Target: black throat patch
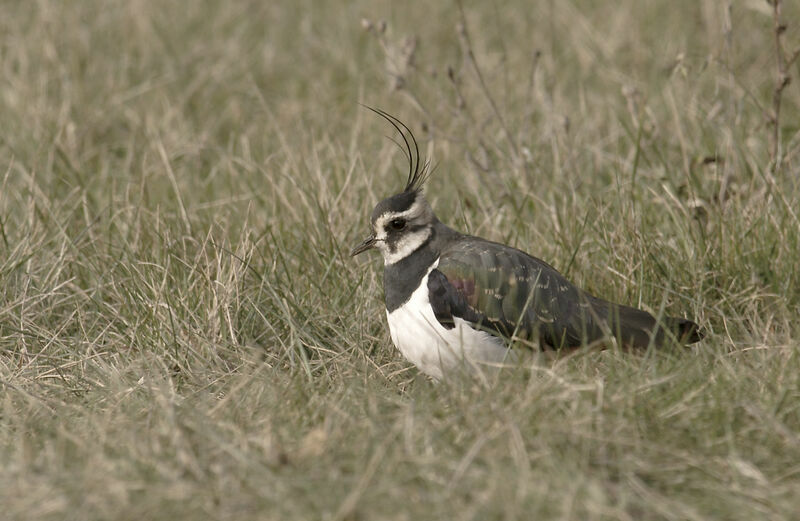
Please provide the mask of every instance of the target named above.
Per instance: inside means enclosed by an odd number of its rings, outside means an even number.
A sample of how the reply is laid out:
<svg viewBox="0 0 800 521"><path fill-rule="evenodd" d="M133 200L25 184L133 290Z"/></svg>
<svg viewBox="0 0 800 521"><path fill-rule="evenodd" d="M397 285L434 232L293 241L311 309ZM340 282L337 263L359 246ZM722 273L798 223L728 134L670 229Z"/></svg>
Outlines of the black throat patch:
<svg viewBox="0 0 800 521"><path fill-rule="evenodd" d="M430 246L436 234L435 227L426 241L410 255L393 264L385 266L384 275L384 281L385 303L387 311L391 313L408 301L413 292L417 289L428 270L440 254Z"/></svg>

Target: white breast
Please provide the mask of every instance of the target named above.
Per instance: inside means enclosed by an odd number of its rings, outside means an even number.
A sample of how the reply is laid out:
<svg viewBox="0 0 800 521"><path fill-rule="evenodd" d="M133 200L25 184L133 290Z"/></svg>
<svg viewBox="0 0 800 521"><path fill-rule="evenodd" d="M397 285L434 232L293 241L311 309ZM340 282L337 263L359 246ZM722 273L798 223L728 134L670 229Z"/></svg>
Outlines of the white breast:
<svg viewBox="0 0 800 521"><path fill-rule="evenodd" d="M424 373L436 379L441 379L443 372L458 366L474 368L481 363L498 363L509 360L510 352L502 340L486 332L473 329L467 322L459 318L455 318L455 328L445 329L437 320L429 303L427 283L428 275L426 274L420 286L402 306L387 314L392 341L405 357ZM438 265L438 260L428 271L428 273Z"/></svg>

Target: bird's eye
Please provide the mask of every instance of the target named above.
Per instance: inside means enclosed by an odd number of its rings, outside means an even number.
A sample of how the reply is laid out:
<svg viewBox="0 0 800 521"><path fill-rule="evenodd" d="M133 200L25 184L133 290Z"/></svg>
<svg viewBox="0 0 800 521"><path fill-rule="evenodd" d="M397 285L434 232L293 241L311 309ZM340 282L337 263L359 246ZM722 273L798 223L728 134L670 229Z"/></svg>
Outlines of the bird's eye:
<svg viewBox="0 0 800 521"><path fill-rule="evenodd" d="M395 219L391 221L390 221L389 225L392 230L399 231L405 228L407 222L403 219Z"/></svg>

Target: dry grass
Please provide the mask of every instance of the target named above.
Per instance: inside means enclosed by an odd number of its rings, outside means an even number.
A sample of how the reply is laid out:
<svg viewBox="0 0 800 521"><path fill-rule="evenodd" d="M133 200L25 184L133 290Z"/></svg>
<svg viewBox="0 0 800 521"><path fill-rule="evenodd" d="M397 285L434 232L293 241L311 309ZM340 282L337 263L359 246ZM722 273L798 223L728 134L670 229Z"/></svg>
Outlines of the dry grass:
<svg viewBox="0 0 800 521"><path fill-rule="evenodd" d="M800 268L800 93L797 61L788 63L800 43L798 4L785 2L781 18L791 23L776 41L772 7L765 2L546 2L503 5L357 3L344 7L311 2L41 1L0 4L0 440L0 501L3 519L617 519L622 520L793 519L800 510ZM598 353L548 360L481 382L463 379L436 386L417 374L392 348L384 323L378 259L351 261L345 253L364 234L371 205L400 186L404 165L383 124L356 102L382 107L409 122L437 167L427 191L440 218L456 227L518 246L554 264L580 285L611 299L699 319L709 338L687 352Z"/></svg>

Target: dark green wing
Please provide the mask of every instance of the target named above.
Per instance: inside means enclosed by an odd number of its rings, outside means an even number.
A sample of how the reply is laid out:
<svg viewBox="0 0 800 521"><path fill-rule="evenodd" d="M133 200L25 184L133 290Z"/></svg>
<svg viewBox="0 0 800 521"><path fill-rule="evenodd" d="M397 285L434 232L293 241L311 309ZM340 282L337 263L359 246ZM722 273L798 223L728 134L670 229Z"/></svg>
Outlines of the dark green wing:
<svg viewBox="0 0 800 521"><path fill-rule="evenodd" d="M437 268L446 278L456 294L451 304L455 316L508 338L513 335L519 338L543 342L547 345L557 347L580 344L602 334L595 326L589 312L590 305L585 294L548 264L511 247L471 237L466 240L458 241L442 253ZM433 304L435 295L431 294Z"/></svg>
<svg viewBox="0 0 800 521"><path fill-rule="evenodd" d="M437 268L428 279L429 295L436 317L443 326L452 327L454 317L462 318L476 327L509 338L513 336L557 348L584 344L609 336L615 336L628 345L646 347L655 333L655 341L660 344L664 335L655 318L645 311L610 303L592 296L573 285L550 265L519 250L501 244L470 237L456 242L442 252ZM668 318L662 322L686 343L699 340L697 325L690 321Z"/></svg>

